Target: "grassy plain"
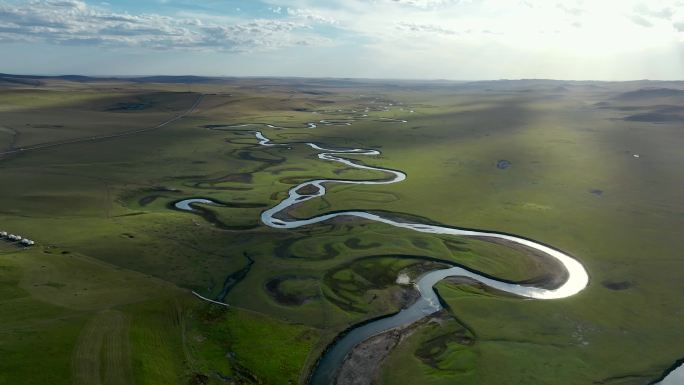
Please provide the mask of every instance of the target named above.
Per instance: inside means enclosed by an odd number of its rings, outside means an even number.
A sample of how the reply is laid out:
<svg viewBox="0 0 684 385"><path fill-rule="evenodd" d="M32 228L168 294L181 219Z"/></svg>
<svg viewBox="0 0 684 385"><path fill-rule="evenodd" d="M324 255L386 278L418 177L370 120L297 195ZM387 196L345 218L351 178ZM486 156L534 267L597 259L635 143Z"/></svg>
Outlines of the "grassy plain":
<svg viewBox="0 0 684 385"><path fill-rule="evenodd" d="M401 271L413 277L441 263L458 263L507 280L543 279L546 268L519 251L483 241L418 234L364 221L337 221L289 231L269 229L259 222L260 212L281 200L295 183L314 178L382 178L376 173L348 169L316 158L316 151L304 146L263 148L247 130L260 129L275 141L309 141L382 150L381 157L354 157L365 163L406 171L408 180L387 186L328 186L328 195L299 206L291 215L306 217L335 210L358 209L398 212L449 225L514 233L558 247L581 259L591 276L590 286L576 297L558 301L523 301L499 296L476 287L444 282L437 287L449 311L417 330L391 354L378 373L378 384L500 383L640 385L653 379L684 354L684 335L678 323L684 316L677 304L684 285L677 274L683 269L681 228L684 222L681 125L663 105L682 106L684 99L639 91L651 87L683 88L682 84L521 82L422 84L339 81L252 79L189 84L114 82L83 83L52 80L39 87L17 85L0 89L0 148L11 149L152 127L188 110L201 94L205 96L194 112L162 128L107 140L82 142L0 157L0 229L32 237L40 244L26 251L0 242L0 384L136 383L154 384L301 383L322 351L339 332L364 320L397 311L411 296L393 281ZM223 207L200 205L197 215L170 209L174 201L203 196L224 203ZM204 303L191 295L189 290L230 303L230 309ZM307 122L342 120L355 115L352 125L325 125L307 129ZM230 128L240 123L271 123L292 128L276 129L261 126ZM407 119L407 123L387 122L380 118ZM497 168L499 160L510 161L510 168Z"/></svg>

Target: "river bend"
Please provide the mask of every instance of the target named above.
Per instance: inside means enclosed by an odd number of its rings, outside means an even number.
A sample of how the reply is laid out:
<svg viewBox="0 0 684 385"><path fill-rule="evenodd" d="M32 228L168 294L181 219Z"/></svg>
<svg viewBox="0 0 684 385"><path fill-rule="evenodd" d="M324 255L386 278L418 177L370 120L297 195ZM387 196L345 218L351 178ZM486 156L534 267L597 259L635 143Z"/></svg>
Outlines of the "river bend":
<svg viewBox="0 0 684 385"><path fill-rule="evenodd" d="M319 143L309 142L275 143L259 131L253 131L260 146L290 148L296 145L305 145L319 152L317 156L321 160L335 162L357 169L376 171L384 174L386 178L367 180L317 179L304 182L291 188L286 198L261 214L261 221L268 226L281 229L293 229L326 221L338 217L356 217L423 233L501 240L521 245L538 251L560 263L567 272L567 279L556 288L547 288L498 280L458 266L429 272L420 277L414 285L421 295L415 303L395 314L350 329L331 344L318 361L309 381L309 385L332 385L346 357L356 345L373 336L392 329L409 325L440 310L441 304L433 286L447 277L466 277L492 288L524 298L547 300L567 298L580 292L588 285L589 277L583 265L573 257L557 249L527 238L493 231L465 229L441 225L401 220L380 214L357 210L336 212L303 219L288 218L287 211L296 205L326 194L326 185L333 184L377 185L397 183L406 179L407 175L402 171L370 166L343 156L376 156L380 154L379 150L356 148L329 148ZM207 199L193 199L176 203L177 209L192 210L191 203L215 203ZM311 193L299 193L304 190Z"/></svg>
<svg viewBox="0 0 684 385"><path fill-rule="evenodd" d="M376 156L380 154L378 150L355 148L328 148L314 142L304 142L304 144L320 152L317 157L322 160L337 162L353 168L378 171L387 174L388 178L373 180L358 180L320 179L303 182L290 189L286 198L275 206L263 212L261 218L264 224L275 228L292 229L325 221L342 216L362 218L424 233L497 239L515 243L537 250L561 263L568 273L567 280L557 288L550 289L501 281L487 277L461 267L455 267L433 271L422 276L415 285L421 296L414 304L394 315L377 320L352 329L334 342L326 351L318 362L309 381L309 385L328 385L332 384L347 355L356 345L372 336L397 327L408 325L440 310L441 306L433 286L446 277L467 277L492 288L522 297L536 299L560 299L575 295L587 286L589 277L583 265L572 257L561 251L535 241L517 236L489 231L481 231L429 224L402 221L374 213L353 210L331 213L304 219L294 219L281 215L293 206L324 195L326 191L325 185L334 183L343 184L375 185L397 183L406 179L407 175L400 171L384 168L368 166L341 156L348 155ZM285 146L290 147L298 143L275 143L258 130L255 135L261 146ZM298 191L315 191L311 193L302 194Z"/></svg>

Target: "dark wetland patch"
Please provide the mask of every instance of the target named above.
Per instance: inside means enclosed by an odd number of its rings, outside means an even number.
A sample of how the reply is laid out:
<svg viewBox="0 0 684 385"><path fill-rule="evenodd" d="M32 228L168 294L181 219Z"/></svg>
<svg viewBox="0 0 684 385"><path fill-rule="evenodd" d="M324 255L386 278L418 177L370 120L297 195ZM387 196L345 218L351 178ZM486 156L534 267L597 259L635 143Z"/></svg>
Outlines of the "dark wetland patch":
<svg viewBox="0 0 684 385"><path fill-rule="evenodd" d="M322 290L326 299L346 311L365 313L368 304L364 297L369 290L381 290L396 286L396 279L401 271L410 270L417 274L422 271L427 271L447 267L446 265L424 258L409 256L369 256L345 263L327 272L322 280L326 290ZM402 296L396 298L397 302L402 302Z"/></svg>
<svg viewBox="0 0 684 385"><path fill-rule="evenodd" d="M475 335L467 328L460 324L456 318L444 314L442 317L435 317L433 322L428 323L421 332L423 339L414 353L415 357L427 365L438 370L444 370L444 362L448 360L449 353L454 349L453 344L461 345L464 347L472 346L476 340Z"/></svg>
<svg viewBox="0 0 684 385"><path fill-rule="evenodd" d="M376 242L371 242L367 244L363 244L360 238L350 238L344 241L345 246L351 249L360 250L367 250L379 247L383 246L380 243Z"/></svg>
<svg viewBox="0 0 684 385"><path fill-rule="evenodd" d="M277 246L274 249L274 255L279 258L290 259L329 259L339 254L335 249L330 250L331 245L327 244L323 246L328 248L328 250L324 250L324 254L323 257L318 256L308 252L304 255L299 254L293 250L295 244L299 241L305 241L309 238L306 236L302 237L284 240L279 242Z"/></svg>
<svg viewBox="0 0 684 385"><path fill-rule="evenodd" d="M150 195L141 198L138 200L138 204L143 207L148 205L153 202L157 199L163 197L163 195Z"/></svg>
<svg viewBox="0 0 684 385"><path fill-rule="evenodd" d="M129 102L122 102L112 105L105 110L110 111L124 112L131 111L141 111L151 107L151 103Z"/></svg>
<svg viewBox="0 0 684 385"><path fill-rule="evenodd" d="M236 150L236 156L240 159L244 160L261 162L265 163L274 164L279 164L285 162L286 159L283 157L275 157L270 154L263 151L257 150Z"/></svg>
<svg viewBox="0 0 684 385"><path fill-rule="evenodd" d="M181 175L173 176L169 177L169 179L174 180L183 180L190 179L188 180L204 179L209 178L209 175L199 174L188 174L186 175Z"/></svg>
<svg viewBox="0 0 684 385"><path fill-rule="evenodd" d="M281 168L277 170L272 170L271 173L273 175L279 175L284 172L300 172L307 171L307 169L299 167L284 167L286 168Z"/></svg>
<svg viewBox="0 0 684 385"><path fill-rule="evenodd" d="M254 189L251 187L245 187L223 186L218 186L213 184L201 183L194 184L188 184L188 186L199 189L205 189L223 191L249 191Z"/></svg>
<svg viewBox="0 0 684 385"><path fill-rule="evenodd" d="M333 171L334 174L339 175L350 172L354 172L358 170L357 169L349 167L344 167L346 168L337 168L334 170Z"/></svg>
<svg viewBox="0 0 684 385"><path fill-rule="evenodd" d="M413 238L412 237L411 242L414 246L418 248L430 250L430 243L422 239L418 238Z"/></svg>
<svg viewBox="0 0 684 385"><path fill-rule="evenodd" d="M120 197L121 201L127 203L136 201L139 206L144 207L149 205L161 198L172 198L173 195L181 192L179 190L162 186L157 186L150 188L145 188L136 190L132 190L122 193Z"/></svg>
<svg viewBox="0 0 684 385"><path fill-rule="evenodd" d="M312 180L321 179L317 176L287 176L289 177L284 177L277 180L281 183L286 184L290 184L295 185Z"/></svg>
<svg viewBox="0 0 684 385"><path fill-rule="evenodd" d="M212 201L219 207L234 208L244 209L261 208L265 208L269 206L267 203L249 202L222 201L215 199L210 199ZM199 206L195 206L195 203L192 204L193 209L201 208ZM177 200L171 203L174 205L182 200ZM194 197L192 198L184 198L183 200L191 199L195 199ZM207 199L209 198L198 198L201 199Z"/></svg>
<svg viewBox="0 0 684 385"><path fill-rule="evenodd" d="M510 161L506 160L498 160L496 164L496 167L499 169L506 169L512 166L512 164Z"/></svg>
<svg viewBox="0 0 684 385"><path fill-rule="evenodd" d="M64 125L48 124L28 124L26 125L34 128L49 129L51 129L64 128L65 126Z"/></svg>
<svg viewBox="0 0 684 385"><path fill-rule="evenodd" d="M282 193L277 191L270 194L269 199L275 201L275 200L279 200Z"/></svg>
<svg viewBox="0 0 684 385"><path fill-rule="evenodd" d="M194 204L191 205L193 211L188 211L180 209L174 205L181 200L178 200L167 203L167 208L178 211L198 215L205 219L208 222L220 229L233 231L248 230L252 230L259 227L260 223L255 220L253 225L235 225L229 224L221 220L218 215L214 210ZM216 201L220 206L230 208L261 208L266 206L266 204L257 203L229 202L224 202Z"/></svg>
<svg viewBox="0 0 684 385"><path fill-rule="evenodd" d="M296 242L302 240L304 243L308 237L303 237L282 244L276 248L276 256L283 258L308 259L311 260L325 260L332 259L341 254L334 245L333 243L325 243L321 245L315 245L314 247L302 246L299 247L305 250L300 251L292 250L297 248Z"/></svg>
<svg viewBox="0 0 684 385"><path fill-rule="evenodd" d="M283 275L269 279L264 286L267 293L279 304L289 306L300 306L310 301L320 297L320 288L318 278L309 276L289 275Z"/></svg>
<svg viewBox="0 0 684 385"><path fill-rule="evenodd" d="M251 173L232 173L227 175L216 178L210 179L201 180L196 183L200 184L215 184L229 182L248 184L252 182L253 177Z"/></svg>
<svg viewBox="0 0 684 385"><path fill-rule="evenodd" d="M467 248L467 244L466 242L454 239L443 239L442 241L443 243L450 251L458 253L459 252L467 252L471 250L468 246Z"/></svg>
<svg viewBox="0 0 684 385"><path fill-rule="evenodd" d="M232 208L265 208L269 206L268 204L264 203L260 203L238 202L221 202L221 205L225 207Z"/></svg>
<svg viewBox="0 0 684 385"><path fill-rule="evenodd" d="M225 299L231 290L238 284L247 276L251 269L255 261L245 252L244 255L247 260L246 266L239 270L227 276L224 282L222 290L216 299L221 302L225 302Z"/></svg>
<svg viewBox="0 0 684 385"><path fill-rule="evenodd" d="M605 288L616 291L619 291L626 290L634 286L634 283L629 281L603 281L602 284Z"/></svg>
<svg viewBox="0 0 684 385"><path fill-rule="evenodd" d="M196 373L190 376L189 385L202 385L207 384L210 378L206 375Z"/></svg>
<svg viewBox="0 0 684 385"><path fill-rule="evenodd" d="M318 193L319 189L319 188L313 185L310 184L299 188L296 192L297 193L301 195L312 195Z"/></svg>

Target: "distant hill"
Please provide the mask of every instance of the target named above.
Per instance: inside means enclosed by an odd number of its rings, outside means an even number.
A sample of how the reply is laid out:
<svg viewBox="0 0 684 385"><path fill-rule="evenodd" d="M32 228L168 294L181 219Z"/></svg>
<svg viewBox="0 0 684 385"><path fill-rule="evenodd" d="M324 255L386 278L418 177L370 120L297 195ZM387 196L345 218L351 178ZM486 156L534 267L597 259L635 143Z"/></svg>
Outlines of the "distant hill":
<svg viewBox="0 0 684 385"><path fill-rule="evenodd" d="M490 80L469 82L459 85L459 88L464 89L485 89L495 91L503 90L506 91L520 91L529 92L535 90L560 91L563 92L568 90L567 87L571 82L559 80L543 79L524 79L516 80L503 79L499 80Z"/></svg>
<svg viewBox="0 0 684 385"><path fill-rule="evenodd" d="M673 114L669 114L654 112L638 114L627 116L623 120L627 121L644 122L657 123L680 122L684 122L684 116L680 115Z"/></svg>
<svg viewBox="0 0 684 385"><path fill-rule="evenodd" d="M624 89L641 87L637 90L626 92L617 96L615 100L622 99L626 101L650 98L678 96L684 97L684 81L657 81L641 80L622 82L608 82L585 80L578 81L545 79L512 79L463 81L440 79L433 80L340 78L328 77L319 78L254 76L248 77L176 75L128 76L41 75L20 75L0 73L0 86L7 85L41 86L50 81L65 81L81 83L111 82L158 83L197 84L232 84L239 83L243 85L270 87L277 86L295 87L303 89L315 89L318 93L320 88L337 88L382 87L398 89L419 89L446 88L465 91L504 91L520 93L551 92L562 94L584 89L607 89L616 84L624 85Z"/></svg>
<svg viewBox="0 0 684 385"><path fill-rule="evenodd" d="M187 75L185 76L149 76L139 77L123 78L123 79L136 82L165 83L204 83L215 82L222 79L217 77L208 77Z"/></svg>
<svg viewBox="0 0 684 385"><path fill-rule="evenodd" d="M39 86L44 84L44 83L36 79L20 77L9 75L0 74L0 84L17 84L24 85Z"/></svg>
<svg viewBox="0 0 684 385"><path fill-rule="evenodd" d="M636 101L657 98L684 97L684 90L675 89L669 88L643 88L636 90L623 93L615 97L615 99L627 101Z"/></svg>
<svg viewBox="0 0 684 385"><path fill-rule="evenodd" d="M0 74L0 82L30 85L42 85L44 81L51 80L59 80L84 83L108 81L128 81L142 83L205 83L214 82L223 78L195 76L151 76L129 77L94 77L78 75L57 75L53 76L37 75L22 75Z"/></svg>
<svg viewBox="0 0 684 385"><path fill-rule="evenodd" d="M89 82L94 82L112 80L116 80L113 78L101 78L78 75L62 75L54 76L32 75L22 75L6 74L0 73L0 82L9 82L18 84L33 85L44 85L45 81L54 80L59 80L84 83Z"/></svg>
<svg viewBox="0 0 684 385"><path fill-rule="evenodd" d="M649 111L644 112L628 116L623 119L627 121L646 122L657 123L680 122L684 122L684 106L668 105L664 105L662 106L655 106Z"/></svg>

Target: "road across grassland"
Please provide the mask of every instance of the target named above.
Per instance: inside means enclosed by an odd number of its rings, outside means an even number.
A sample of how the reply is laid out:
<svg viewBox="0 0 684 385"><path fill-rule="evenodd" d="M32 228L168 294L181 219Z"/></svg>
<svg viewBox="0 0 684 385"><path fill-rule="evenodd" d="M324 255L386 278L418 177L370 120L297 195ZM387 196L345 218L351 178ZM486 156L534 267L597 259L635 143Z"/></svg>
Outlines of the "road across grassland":
<svg viewBox="0 0 684 385"><path fill-rule="evenodd" d="M161 128L178 120L179 120L195 111L201 102L204 96L202 93L189 109L184 112L173 117L155 126L121 132L121 133L101 135L79 138L56 142L45 143L28 146L0 152L0 158L11 155L22 154L31 151L53 148L66 145L89 142L93 142L107 140L148 132Z"/></svg>

